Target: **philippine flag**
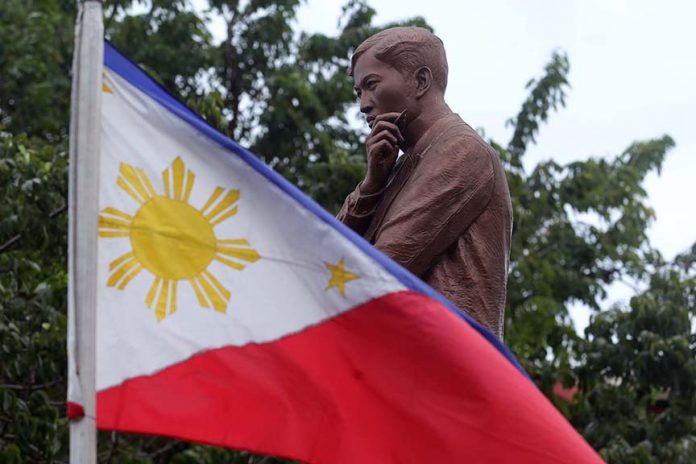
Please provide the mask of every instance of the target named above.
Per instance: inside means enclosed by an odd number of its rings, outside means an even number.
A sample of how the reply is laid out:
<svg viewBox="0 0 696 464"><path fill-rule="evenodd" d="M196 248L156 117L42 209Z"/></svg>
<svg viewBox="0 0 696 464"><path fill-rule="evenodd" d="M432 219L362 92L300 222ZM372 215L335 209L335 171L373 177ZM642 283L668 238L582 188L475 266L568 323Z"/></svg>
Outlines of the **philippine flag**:
<svg viewBox="0 0 696 464"><path fill-rule="evenodd" d="M107 43L103 86L102 147L99 205L97 337L97 426L102 429L154 434L318 463L416 463L449 462L586 463L602 461L535 387L502 343L412 275L375 250L243 148L214 130ZM73 389L69 402L82 402Z"/></svg>

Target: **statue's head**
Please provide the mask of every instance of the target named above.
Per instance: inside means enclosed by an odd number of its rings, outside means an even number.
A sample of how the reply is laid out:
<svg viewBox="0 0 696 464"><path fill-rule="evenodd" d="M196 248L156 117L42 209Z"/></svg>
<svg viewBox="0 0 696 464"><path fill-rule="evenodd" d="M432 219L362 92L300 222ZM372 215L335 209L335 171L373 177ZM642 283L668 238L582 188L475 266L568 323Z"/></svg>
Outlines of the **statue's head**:
<svg viewBox="0 0 696 464"><path fill-rule="evenodd" d="M426 29L415 27L398 27L382 31L365 40L352 55L351 72L354 82L354 87L360 103L360 111L366 115L368 124L372 127L372 122L379 115L391 113L401 113L405 115L402 122L405 127L410 120L444 102L444 94L447 83L447 62L442 41Z"/></svg>
<svg viewBox="0 0 696 464"><path fill-rule="evenodd" d="M394 27L375 34L367 39L359 45L352 56L351 63L351 76L354 76L355 67L360 58L371 51L376 59L394 68L403 74L410 74L422 67L427 67L432 74L433 82L437 90L444 94L447 85L448 71L447 59L442 41L431 32L424 28L418 27Z"/></svg>

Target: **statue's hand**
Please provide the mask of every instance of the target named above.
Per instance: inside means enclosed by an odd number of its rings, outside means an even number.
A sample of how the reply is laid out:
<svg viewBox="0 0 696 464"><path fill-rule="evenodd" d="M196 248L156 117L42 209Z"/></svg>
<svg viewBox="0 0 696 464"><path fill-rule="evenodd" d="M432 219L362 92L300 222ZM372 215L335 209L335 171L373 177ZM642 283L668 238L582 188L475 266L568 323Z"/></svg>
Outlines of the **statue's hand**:
<svg viewBox="0 0 696 464"><path fill-rule="evenodd" d="M368 167L365 179L361 186L361 191L366 194L374 193L382 189L387 181L396 161L400 145L404 139L398 126L399 120L404 113L383 113L373 119L370 124L372 130L366 141Z"/></svg>

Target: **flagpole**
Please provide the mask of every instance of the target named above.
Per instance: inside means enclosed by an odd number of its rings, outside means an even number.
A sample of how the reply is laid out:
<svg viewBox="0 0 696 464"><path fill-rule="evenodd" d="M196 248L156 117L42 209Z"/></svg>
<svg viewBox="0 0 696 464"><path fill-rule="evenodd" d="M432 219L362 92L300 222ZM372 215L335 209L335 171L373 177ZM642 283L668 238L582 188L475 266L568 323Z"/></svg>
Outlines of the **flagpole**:
<svg viewBox="0 0 696 464"><path fill-rule="evenodd" d="M78 400L84 411L84 416L70 421L70 462L84 464L96 463L96 344L97 228L99 181L99 160L101 144L101 91L103 56L103 24L101 0L79 0L75 30L70 131L69 232L69 288L68 293L69 319L68 352L70 380L68 396Z"/></svg>

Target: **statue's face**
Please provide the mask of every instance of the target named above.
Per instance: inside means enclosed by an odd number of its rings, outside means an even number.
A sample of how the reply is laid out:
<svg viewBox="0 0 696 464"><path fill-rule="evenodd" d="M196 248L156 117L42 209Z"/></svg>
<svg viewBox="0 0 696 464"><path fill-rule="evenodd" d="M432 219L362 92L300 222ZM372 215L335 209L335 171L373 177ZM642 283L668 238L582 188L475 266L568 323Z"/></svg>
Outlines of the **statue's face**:
<svg viewBox="0 0 696 464"><path fill-rule="evenodd" d="M372 127L372 120L378 115L389 112L399 113L406 109L412 93L407 77L393 67L375 58L371 49L360 56L355 64L353 71L354 87L360 103L360 111L366 115L368 124Z"/></svg>

